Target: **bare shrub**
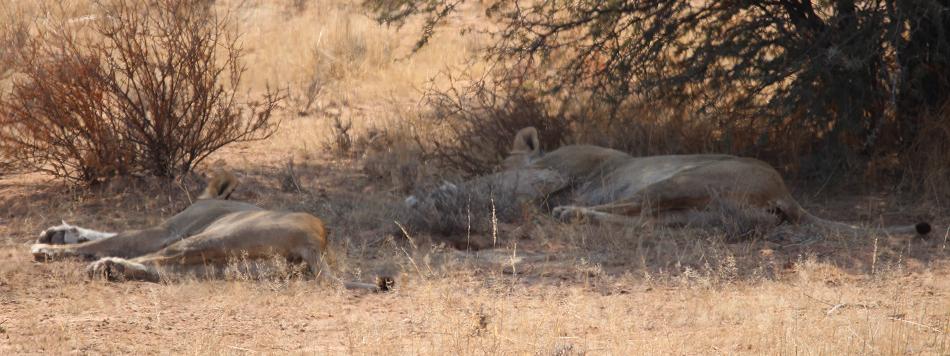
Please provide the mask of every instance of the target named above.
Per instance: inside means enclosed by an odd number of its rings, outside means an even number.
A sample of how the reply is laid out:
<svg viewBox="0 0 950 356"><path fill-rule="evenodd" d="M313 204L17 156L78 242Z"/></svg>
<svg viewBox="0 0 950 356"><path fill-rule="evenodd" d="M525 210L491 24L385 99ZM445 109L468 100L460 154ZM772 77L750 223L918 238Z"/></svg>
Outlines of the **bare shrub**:
<svg viewBox="0 0 950 356"><path fill-rule="evenodd" d="M340 156L349 157L352 152L353 138L351 133L352 127L352 120L348 118L342 118L342 112L329 114L330 121L330 134L327 141L324 145L325 150L335 155Z"/></svg>
<svg viewBox="0 0 950 356"><path fill-rule="evenodd" d="M34 28L36 33L16 53L15 79L10 95L0 99L0 151L33 169L75 182L96 183L118 175L140 174L172 176L187 172L218 149L230 143L267 138L275 128L272 116L282 96L269 90L260 100L243 102L238 99L236 89L240 83L244 68L240 61L242 54L229 16L215 14L202 0L162 0L145 3L129 0L96 2L97 17L81 30L73 28L64 21Z"/></svg>
<svg viewBox="0 0 950 356"><path fill-rule="evenodd" d="M711 152L756 153L746 140L732 140L737 135L755 135L749 131L733 130L727 134L713 121L694 118L687 110L671 105L658 107L643 103L631 103L618 108L603 105L585 96L540 92L532 89L527 79L515 81L467 80L451 77L448 89L430 88L423 103L431 112L432 129L416 131L416 138L428 157L434 159L439 165L452 168L468 175L476 175L492 171L497 163L508 154L515 132L524 127L533 126L539 129L543 149L553 150L566 143L585 143L618 149L636 156Z"/></svg>
<svg viewBox="0 0 950 356"><path fill-rule="evenodd" d="M446 89L431 88L426 94L424 104L432 110L431 119L435 125L434 131L421 131L416 135L421 145L438 164L454 168L466 174L472 175L490 172L500 160L507 156L515 133L523 127L534 126L544 133L541 137L541 147L556 147L563 143L569 135L570 121L565 114L565 105L556 106L545 102L540 92L533 91L528 83L519 78L499 82L487 80L460 79L451 76L447 79L451 86Z"/></svg>
<svg viewBox="0 0 950 356"><path fill-rule="evenodd" d="M281 169L278 175L281 191L286 192L291 192L302 193L303 190L292 158L288 160L283 169Z"/></svg>
<svg viewBox="0 0 950 356"><path fill-rule="evenodd" d="M347 14L341 13L341 19L335 30L327 34L327 38L316 45L315 49L316 73L334 81L340 81L360 76L370 69L377 69L389 65L393 57L393 53L398 42L387 36L378 36L371 33L367 27L361 25Z"/></svg>
<svg viewBox="0 0 950 356"><path fill-rule="evenodd" d="M293 102L293 106L297 109L297 114L300 116L305 116L311 114L315 109L319 109L314 105L318 103L318 99L323 92L323 90L326 85L325 79L317 75L312 75L303 80L302 84L303 88L292 93L289 98Z"/></svg>
<svg viewBox="0 0 950 356"><path fill-rule="evenodd" d="M671 105L648 105L644 103L633 103L614 109L593 103L577 103L578 99L565 98L564 101L574 101L573 110L569 113L572 125L572 137L578 142L617 149L635 156L713 152L740 152L749 148L731 141L719 139L710 132L721 132L714 122L693 117L686 111ZM541 132L542 137L547 133Z"/></svg>
<svg viewBox="0 0 950 356"><path fill-rule="evenodd" d="M924 113L920 120L922 134L910 145L909 156L916 159L901 159L895 155L884 157L882 165L892 171L902 172L902 185L910 190L933 197L944 198L950 197L950 168L950 157L946 153L950 151L950 100L937 111Z"/></svg>

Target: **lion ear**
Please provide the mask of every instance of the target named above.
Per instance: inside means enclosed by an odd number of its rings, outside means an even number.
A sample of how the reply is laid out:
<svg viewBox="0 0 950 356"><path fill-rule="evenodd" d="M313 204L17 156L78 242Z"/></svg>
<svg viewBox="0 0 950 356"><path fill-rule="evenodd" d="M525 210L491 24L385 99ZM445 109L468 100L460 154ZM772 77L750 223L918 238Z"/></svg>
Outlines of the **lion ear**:
<svg viewBox="0 0 950 356"><path fill-rule="evenodd" d="M537 129L534 127L525 127L516 133L512 148L512 153L538 153L540 150L540 143Z"/></svg>

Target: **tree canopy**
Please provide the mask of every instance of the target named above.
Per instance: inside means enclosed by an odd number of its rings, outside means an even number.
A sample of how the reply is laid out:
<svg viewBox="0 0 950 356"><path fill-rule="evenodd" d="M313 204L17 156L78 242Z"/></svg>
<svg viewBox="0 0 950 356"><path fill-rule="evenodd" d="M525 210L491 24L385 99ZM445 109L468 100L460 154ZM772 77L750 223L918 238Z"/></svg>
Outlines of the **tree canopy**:
<svg viewBox="0 0 950 356"><path fill-rule="evenodd" d="M486 52L487 59L504 64L506 76L531 76L545 94L579 93L618 115L625 106L665 104L692 118L715 121L722 140L738 139L731 134L745 133L745 149L761 152L778 142L794 139L817 169L846 164L858 167L874 157L904 151L921 137L921 117L939 112L950 94L950 31L950 1L944 0L753 0L749 1L587 0L498 0L485 13L501 26L491 32L493 40ZM368 0L365 4L383 24L400 24L412 16L424 16L421 47L466 0Z"/></svg>

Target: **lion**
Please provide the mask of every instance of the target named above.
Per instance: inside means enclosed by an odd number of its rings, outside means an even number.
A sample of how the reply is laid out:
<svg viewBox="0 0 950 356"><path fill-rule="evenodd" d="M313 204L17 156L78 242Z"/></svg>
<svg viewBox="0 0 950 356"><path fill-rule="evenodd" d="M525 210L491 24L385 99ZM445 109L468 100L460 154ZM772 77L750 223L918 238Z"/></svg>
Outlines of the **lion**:
<svg viewBox="0 0 950 356"><path fill-rule="evenodd" d="M551 208L552 215L563 221L588 221L601 223L644 224L667 226L692 226L720 220L724 211L712 211L707 207L716 206L743 207L774 218L778 223L810 224L836 231L855 232L879 231L896 234L911 233L926 235L931 231L931 225L925 221L914 225L868 228L820 218L809 213L791 196L780 174L770 165L757 159L721 154L670 155L635 157L617 150L591 145L567 145L545 154L541 149L537 128L527 126L516 133L509 156L501 163L501 172L476 178L459 186L448 182L422 197L410 196L404 201L407 206L422 211L423 207L437 206L438 202L449 200L463 189L477 190L487 186L513 193L519 201L564 202Z"/></svg>
<svg viewBox="0 0 950 356"><path fill-rule="evenodd" d="M314 276L324 276L350 289L385 291L392 287L392 278L377 278L377 284L343 281L333 275L327 263L333 257L328 245L327 230L320 219L308 213L266 210L251 204L227 200L237 184L236 176L228 172L219 171L210 181L203 193L192 205L157 226L115 233L95 231L63 223L42 231L30 250L35 260L43 262L71 258L77 258L91 261L86 270L91 277L102 276L112 280L138 280L156 282L160 281L160 272L175 272L199 270L211 271L224 269L235 256L252 260L280 256L290 261L305 262Z"/></svg>

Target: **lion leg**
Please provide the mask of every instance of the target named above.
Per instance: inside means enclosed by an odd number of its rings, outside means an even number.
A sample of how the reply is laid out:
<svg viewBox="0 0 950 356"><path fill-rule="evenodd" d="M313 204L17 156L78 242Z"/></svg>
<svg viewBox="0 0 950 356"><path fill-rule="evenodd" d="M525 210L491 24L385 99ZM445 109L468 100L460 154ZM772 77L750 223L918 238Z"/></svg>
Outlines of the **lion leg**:
<svg viewBox="0 0 950 356"><path fill-rule="evenodd" d="M97 231L69 224L63 221L61 225L53 226L44 230L40 233L36 243L53 244L73 244L103 239L115 236L115 233Z"/></svg>
<svg viewBox="0 0 950 356"><path fill-rule="evenodd" d="M128 261L117 259L102 261L112 267L124 268L126 279L158 280L157 270L162 270L172 272L179 269L198 266L209 268L223 267L230 263L229 257L238 255L251 259L269 258L276 254L291 259L299 259L306 262L312 274L319 278L326 278L335 283L341 283L345 288L367 290L376 292L388 290L392 284L392 279L382 278L375 284L347 281L342 280L334 275L327 262L328 257L321 246L319 239L302 232L272 237L270 243L266 243L265 230L258 233L250 230L245 234L229 234L207 233L199 234L171 245L157 252Z"/></svg>
<svg viewBox="0 0 950 356"><path fill-rule="evenodd" d="M652 226L675 227L704 226L720 224L722 220L721 213L691 209L677 210L665 210L649 215L634 216L614 214L597 210L591 207L571 206L560 206L555 209L555 216L563 221L568 222L581 220L599 224L610 224L636 226Z"/></svg>
<svg viewBox="0 0 950 356"><path fill-rule="evenodd" d="M555 216L562 221L568 222L581 220L601 224L634 225L641 226L645 225L664 226L691 226L699 224L701 225L714 220L713 216L705 212L686 210L681 211L675 210L660 212L650 216L643 215L635 216L616 214L597 210L596 207L568 206L559 206L554 209Z"/></svg>
<svg viewBox="0 0 950 356"><path fill-rule="evenodd" d="M674 177L645 187L628 198L611 203L586 207L580 206L565 206L557 207L552 211L556 217L563 221L568 221L579 218L585 218L597 222L621 223L628 224L634 222L641 223L661 217L667 212L694 209L703 209L712 199L711 194L697 184L690 184L688 177Z"/></svg>
<svg viewBox="0 0 950 356"><path fill-rule="evenodd" d="M568 205L555 207L552 211L555 218L563 222L584 221L588 221L596 223L625 224L632 224L641 220L628 215L616 214L597 210L596 207L589 207Z"/></svg>
<svg viewBox="0 0 950 356"><path fill-rule="evenodd" d="M302 261L311 262L314 255L318 257L320 248L319 240L310 237L310 232L305 229L291 229L276 231L268 224L261 228L252 223L244 226L232 225L225 229L213 228L173 243L157 251L122 262L123 267L133 266L132 271L137 274L140 266L149 271L160 271L172 274L203 270L205 274L216 274L234 262L236 258L248 261L268 261L276 256L284 257L289 261ZM102 262L116 265L115 259ZM250 266L257 266L256 262Z"/></svg>
<svg viewBox="0 0 950 356"><path fill-rule="evenodd" d="M238 254L247 251L240 246L228 246L227 242L222 243L217 239L221 235L204 233L192 236L151 253L129 259L117 257L103 257L90 264L87 268L88 275L92 278L104 278L110 281L138 280L143 281L157 282L161 279L160 272L171 274L183 273L187 271L199 271L203 269L205 274L214 274L231 262L229 253ZM254 259L264 256L258 253L254 253L245 256L250 259Z"/></svg>
<svg viewBox="0 0 950 356"><path fill-rule="evenodd" d="M89 260L94 260L106 257L116 257L131 258L159 250L167 239L169 232L161 228L150 228L152 229L137 230L122 232L110 237L76 244L58 245L43 243L38 243L31 246L31 252L35 260L43 262L72 258L77 258Z"/></svg>
<svg viewBox="0 0 950 356"><path fill-rule="evenodd" d="M31 252L36 262L47 262L56 261L68 259L94 260L108 256L99 252L95 247L86 246L89 242L71 245L63 245L39 243L31 245Z"/></svg>

